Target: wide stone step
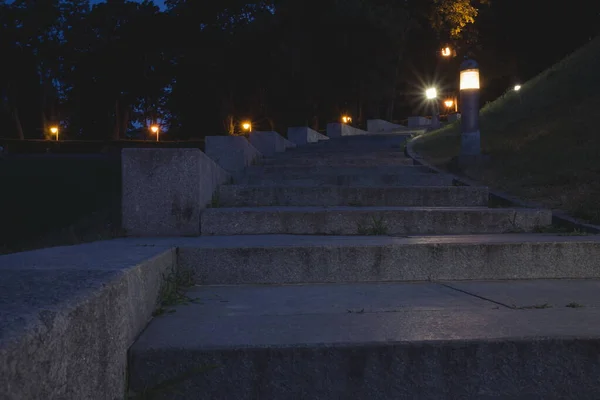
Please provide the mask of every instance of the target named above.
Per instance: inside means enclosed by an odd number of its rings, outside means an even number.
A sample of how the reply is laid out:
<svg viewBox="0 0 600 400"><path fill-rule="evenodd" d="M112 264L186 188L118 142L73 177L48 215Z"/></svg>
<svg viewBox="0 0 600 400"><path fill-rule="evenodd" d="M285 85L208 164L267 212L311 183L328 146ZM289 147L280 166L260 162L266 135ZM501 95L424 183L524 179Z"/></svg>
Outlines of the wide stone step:
<svg viewBox="0 0 600 400"><path fill-rule="evenodd" d="M195 271L197 282L209 284L340 282L506 279L525 279L546 278L551 279L600 277L600 236L558 236L538 234L499 234L495 235L423 236L392 237L388 236L331 236L287 235L209 236L192 239L179 249L180 265Z"/></svg>
<svg viewBox="0 0 600 400"><path fill-rule="evenodd" d="M383 207L257 207L255 208L217 208L205 210L201 217L201 231L203 235L301 234L334 235L395 235L418 234L470 234L520 232L532 232L535 228L549 226L552 221L552 212L548 210L533 209L443 208Z"/></svg>
<svg viewBox="0 0 600 400"><path fill-rule="evenodd" d="M130 388L135 394L150 393L153 399L215 399L318 399L322 400L457 399L594 399L600 391L600 361L596 355L600 346L599 281L484 282L437 284L433 283L257 286L210 286L193 288L187 294L195 302L170 308L163 316L154 319L131 348L129 355Z"/></svg>
<svg viewBox="0 0 600 400"><path fill-rule="evenodd" d="M484 187L453 186L437 187L394 187L390 186L386 187L310 186L271 186L225 185L220 188L218 198L215 202L218 207L249 207L272 206L404 206L427 207L469 207L486 206L488 202L488 188Z"/></svg>
<svg viewBox="0 0 600 400"><path fill-rule="evenodd" d="M324 185L357 186L451 186L455 180L451 175L445 174L424 173L406 174L343 174L335 175L328 173L317 174L300 178L290 178L284 173L281 174L272 174L268 176L252 175L248 175L236 180L236 184L255 185L265 185L272 186L280 184L285 185L305 186Z"/></svg>
<svg viewBox="0 0 600 400"><path fill-rule="evenodd" d="M336 157L327 156L321 157L289 157L267 158L262 159L262 165L293 165L328 166L382 166L405 165L414 165L414 161L410 158L403 156L385 156L355 157L347 155Z"/></svg>
<svg viewBox="0 0 600 400"><path fill-rule="evenodd" d="M263 177L276 176L280 176L291 179L298 178L308 178L317 175L354 175L358 174L373 175L384 174L397 175L412 174L433 173L430 169L424 166L411 165L387 166L358 167L354 166L340 167L334 166L328 167L305 165L269 165L265 166L249 166L243 172L242 177L250 177L259 176Z"/></svg>

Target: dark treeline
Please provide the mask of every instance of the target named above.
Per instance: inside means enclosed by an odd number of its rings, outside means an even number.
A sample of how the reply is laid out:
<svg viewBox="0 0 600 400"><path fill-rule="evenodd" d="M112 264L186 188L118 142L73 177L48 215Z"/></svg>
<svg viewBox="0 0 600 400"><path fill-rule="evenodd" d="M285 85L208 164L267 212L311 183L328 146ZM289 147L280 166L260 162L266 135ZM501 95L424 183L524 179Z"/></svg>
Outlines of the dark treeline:
<svg viewBox="0 0 600 400"><path fill-rule="evenodd" d="M499 64L497 54L486 57L485 46L500 46L508 35L497 35L504 22L514 32L524 33L511 26L508 5L516 0L498 0L505 8L483 5L486 1L455 0L167 0L167 10L162 11L150 1L137 2L113 0L91 6L88 0L0 0L0 116L1 136L9 138L45 138L52 124L60 124L63 137L74 139L122 139L135 129L158 120L170 138L185 139L237 132L241 120L250 119L256 129L273 129L283 132L290 125L308 125L318 129L346 112L360 125L368 118L401 119L419 110L423 86L440 80L443 90L454 88L457 65L463 55L473 54L495 65ZM503 70L490 68L490 79L506 80L508 75L524 78L533 71L519 72L512 58L505 56ZM441 60L436 50L446 43L456 49L459 56L452 60ZM502 55L511 53L504 45Z"/></svg>

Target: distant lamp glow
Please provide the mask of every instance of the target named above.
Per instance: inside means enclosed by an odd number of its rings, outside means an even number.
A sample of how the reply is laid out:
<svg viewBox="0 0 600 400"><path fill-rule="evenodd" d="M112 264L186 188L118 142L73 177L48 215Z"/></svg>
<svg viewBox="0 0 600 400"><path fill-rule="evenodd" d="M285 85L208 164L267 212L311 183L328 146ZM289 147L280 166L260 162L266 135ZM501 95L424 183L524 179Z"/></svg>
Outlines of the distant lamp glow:
<svg viewBox="0 0 600 400"><path fill-rule="evenodd" d="M150 127L151 133L152 131L155 135L156 133L156 141L159 141L159 135L160 127L157 125L153 125Z"/></svg>
<svg viewBox="0 0 600 400"><path fill-rule="evenodd" d="M450 47L446 47L441 50L441 52L442 56L447 57L451 56L452 52L451 48Z"/></svg>
<svg viewBox="0 0 600 400"><path fill-rule="evenodd" d="M349 116L346 115L342 116L342 122L345 123L350 123L352 122L352 118Z"/></svg>
<svg viewBox="0 0 600 400"><path fill-rule="evenodd" d="M249 122L247 121L242 123L242 128L244 131L251 132L252 128L252 124Z"/></svg>
<svg viewBox="0 0 600 400"><path fill-rule="evenodd" d="M444 105L448 108L450 108L454 105L454 101L450 99L444 101Z"/></svg>
<svg viewBox="0 0 600 400"><path fill-rule="evenodd" d="M436 88L427 88L425 94L426 94L426 98L430 100L437 98L437 92Z"/></svg>
<svg viewBox="0 0 600 400"><path fill-rule="evenodd" d="M479 69L467 69L460 72L460 90L471 89L480 89Z"/></svg>
<svg viewBox="0 0 600 400"><path fill-rule="evenodd" d="M54 135L56 136L56 139L58 142L59 138L59 128L57 126L53 126L50 128L50 132Z"/></svg>
<svg viewBox="0 0 600 400"><path fill-rule="evenodd" d="M515 85L514 88L515 91L519 91L521 89L521 85Z"/></svg>

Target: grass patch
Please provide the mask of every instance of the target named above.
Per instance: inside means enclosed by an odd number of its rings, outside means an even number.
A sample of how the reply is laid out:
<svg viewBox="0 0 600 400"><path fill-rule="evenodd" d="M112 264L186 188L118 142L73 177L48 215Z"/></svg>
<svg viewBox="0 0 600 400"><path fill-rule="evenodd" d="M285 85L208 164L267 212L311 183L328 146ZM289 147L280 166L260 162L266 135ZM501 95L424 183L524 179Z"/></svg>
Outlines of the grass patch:
<svg viewBox="0 0 600 400"><path fill-rule="evenodd" d="M566 307L571 308L581 308L585 307L584 305L574 302L567 304Z"/></svg>
<svg viewBox="0 0 600 400"><path fill-rule="evenodd" d="M199 304L199 299L189 297L186 293L187 290L194 285L193 271L178 269L173 271L172 271L167 275L163 275L163 279L157 308L153 313L154 317L175 312L175 310L170 308L178 305L188 305L192 303Z"/></svg>
<svg viewBox="0 0 600 400"><path fill-rule="evenodd" d="M597 72L600 68L600 38L596 38L584 47L524 84L519 92L509 90L495 101L484 106L481 111L480 125L483 153L490 156L490 162L480 167L468 169L463 172L465 176L525 199L539 203L551 209L561 209L573 216L600 225L600 128L595 117L600 107L600 76ZM458 123L453 123L439 130L422 135L415 145L415 149L429 162L442 168L446 168L451 159L459 153L460 143L460 127Z"/></svg>
<svg viewBox="0 0 600 400"><path fill-rule="evenodd" d="M0 226L0 254L8 253L61 245L70 245L113 238L122 236L120 212L121 208L121 169L119 157L101 156L56 156L36 155L32 156L8 157L0 160L0 182L2 182L2 195L0 195L0 207L3 211Z"/></svg>

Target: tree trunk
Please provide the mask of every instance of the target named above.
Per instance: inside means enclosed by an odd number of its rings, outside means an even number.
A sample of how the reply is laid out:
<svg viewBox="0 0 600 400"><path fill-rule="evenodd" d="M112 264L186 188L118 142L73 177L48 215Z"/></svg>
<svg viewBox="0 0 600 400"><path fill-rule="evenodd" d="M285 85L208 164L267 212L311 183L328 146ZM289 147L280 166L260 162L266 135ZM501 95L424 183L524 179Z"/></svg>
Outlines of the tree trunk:
<svg viewBox="0 0 600 400"><path fill-rule="evenodd" d="M15 106L12 111L12 115L16 130L17 130L18 137L20 140L24 140L25 138L18 110Z"/></svg>
<svg viewBox="0 0 600 400"><path fill-rule="evenodd" d="M120 122L120 133L125 139L126 135L128 126L129 123L130 113L129 107L124 107L121 109Z"/></svg>
<svg viewBox="0 0 600 400"><path fill-rule="evenodd" d="M118 98L115 102L115 115L113 128L113 132L112 139L115 140L119 140L120 138L120 108L120 103Z"/></svg>

